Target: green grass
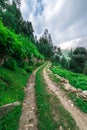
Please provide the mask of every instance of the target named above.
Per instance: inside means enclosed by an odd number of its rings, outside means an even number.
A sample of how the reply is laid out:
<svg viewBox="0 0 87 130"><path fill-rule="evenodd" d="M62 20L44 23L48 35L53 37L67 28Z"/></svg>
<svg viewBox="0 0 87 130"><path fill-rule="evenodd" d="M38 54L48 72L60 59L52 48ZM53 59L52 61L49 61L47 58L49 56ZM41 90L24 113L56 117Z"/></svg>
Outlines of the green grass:
<svg viewBox="0 0 87 130"><path fill-rule="evenodd" d="M87 76L86 76L82 74L75 73L62 68L63 67L58 66L54 66L52 67L51 68L52 72L61 76L69 80L70 84L76 88L79 88L83 90L87 90Z"/></svg>
<svg viewBox="0 0 87 130"><path fill-rule="evenodd" d="M0 118L0 130L17 130L18 128L18 124L21 112L21 106L18 106L16 107L5 115L1 120Z"/></svg>
<svg viewBox="0 0 87 130"><path fill-rule="evenodd" d="M51 68L51 69L53 73L53 74L50 75L50 78L55 82L59 84L60 88L62 88L64 91L64 87L59 83L61 82L58 82L54 74L57 74L61 76L66 78L68 74L68 76L70 79L71 76L71 81L73 81L75 77L76 79L74 80L78 80L76 81L80 82L78 79L79 76L81 76L81 75L82 74L77 74L66 70L59 67L60 68L56 67L55 67ZM83 99L82 100L79 96L78 98L75 93L70 92L66 92L66 95L73 101L75 106L76 106L82 111L86 113L87 113L87 101ZM85 80L86 80L87 76L82 75L82 76L82 77L79 78L82 78L81 81L83 78L84 76L85 78ZM75 75L73 74L78 75L77 77L75 76L76 77L72 76ZM82 84L86 84L86 81L84 81L83 80L84 83ZM70 77L69 77L69 73L70 73ZM63 75L64 73L64 77ZM72 74L74 75L71 75ZM69 79L68 80L70 81Z"/></svg>
<svg viewBox="0 0 87 130"><path fill-rule="evenodd" d="M12 71L4 67L0 67L0 106L10 103L17 101L20 101L22 104L22 102L24 98L25 93L24 92L24 88L28 80L30 73L27 73L24 69L16 67L18 68L14 71ZM0 130L17 130L19 121L20 114L21 112L21 107L22 109L21 105L14 108L14 109L9 112L4 116L2 116L4 117L0 119Z"/></svg>
<svg viewBox="0 0 87 130"><path fill-rule="evenodd" d="M78 97L73 93L67 93L70 98L79 109L85 113L87 113L87 101L84 100L79 97Z"/></svg>
<svg viewBox="0 0 87 130"><path fill-rule="evenodd" d="M63 107L60 102L58 98L51 93L48 93L46 89L46 84L42 75L44 74L42 74L42 70L43 70L45 66L44 66L38 70L36 74L36 83L35 87L36 91L37 107L38 121L38 129L41 130L55 130L60 129L60 125L62 128L62 129L66 130L70 128L70 130L78 130L78 129L74 120L71 116Z"/></svg>
<svg viewBox="0 0 87 130"><path fill-rule="evenodd" d="M56 78L56 76L52 73L47 72L49 76L52 80L54 82L59 83L60 81L60 79Z"/></svg>
<svg viewBox="0 0 87 130"><path fill-rule="evenodd" d="M6 68L2 67L0 67L0 106L4 105L5 104L17 101L22 101L24 97L24 88L27 82L29 75L24 69L17 68L15 71L12 71Z"/></svg>

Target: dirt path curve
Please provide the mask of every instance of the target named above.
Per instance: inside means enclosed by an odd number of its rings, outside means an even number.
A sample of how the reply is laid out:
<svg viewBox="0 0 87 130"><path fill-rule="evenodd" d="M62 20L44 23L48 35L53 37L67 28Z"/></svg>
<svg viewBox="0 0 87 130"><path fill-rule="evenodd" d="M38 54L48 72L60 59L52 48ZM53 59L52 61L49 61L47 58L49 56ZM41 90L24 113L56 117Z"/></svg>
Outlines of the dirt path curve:
<svg viewBox="0 0 87 130"><path fill-rule="evenodd" d="M26 90L25 89L26 93L25 97L22 107L22 114L20 118L19 126L19 130L37 130L37 122L36 109L36 105L35 92L34 87L35 83L35 79L36 71L38 70L34 71L33 73L30 77L28 82Z"/></svg>
<svg viewBox="0 0 87 130"><path fill-rule="evenodd" d="M73 107L73 102L69 100L71 99L68 99L64 92L65 91L63 91L60 89L59 88L49 77L47 74L46 69L49 68L49 64L48 67L45 68L43 72L44 78L47 85L47 87L50 91L54 92L55 95L60 99L61 103L64 107L65 109L69 111L69 112L72 116L76 122L78 127L79 127L80 130L87 130L87 114L83 113L80 111L74 106Z"/></svg>

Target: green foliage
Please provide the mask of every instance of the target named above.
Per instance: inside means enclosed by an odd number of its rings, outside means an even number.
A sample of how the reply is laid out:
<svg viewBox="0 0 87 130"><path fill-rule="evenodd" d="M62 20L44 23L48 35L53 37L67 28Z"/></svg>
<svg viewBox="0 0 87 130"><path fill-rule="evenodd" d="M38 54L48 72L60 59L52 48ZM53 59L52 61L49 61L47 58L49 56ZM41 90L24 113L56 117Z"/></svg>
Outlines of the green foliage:
<svg viewBox="0 0 87 130"><path fill-rule="evenodd" d="M23 62L22 67L28 72L32 72L34 67L32 66L28 66L30 65L26 62Z"/></svg>
<svg viewBox="0 0 87 130"><path fill-rule="evenodd" d="M16 68L16 70L14 71L8 69L3 67L0 67L0 106L5 104L17 101L22 101L24 97L24 91L23 89L27 82L29 75L24 69Z"/></svg>
<svg viewBox="0 0 87 130"><path fill-rule="evenodd" d="M42 54L48 59L50 59L52 54L52 46L51 46L46 38L41 37L39 40L39 44L38 42L37 47L41 54Z"/></svg>
<svg viewBox="0 0 87 130"><path fill-rule="evenodd" d="M86 113L87 113L87 101L84 100L79 97L77 97L74 93L71 93L67 95L69 96L72 101L73 99L73 101L78 108L80 108L80 110L81 110Z"/></svg>
<svg viewBox="0 0 87 130"><path fill-rule="evenodd" d="M32 72L33 71L33 67L32 66L28 66L26 69L27 72Z"/></svg>
<svg viewBox="0 0 87 130"><path fill-rule="evenodd" d="M7 1L9 0L0 0L0 16L1 14L3 9L5 9L7 5Z"/></svg>
<svg viewBox="0 0 87 130"><path fill-rule="evenodd" d="M61 58L62 54L61 48L57 48L57 46L54 46L53 49L52 53L53 51L52 57L52 59L51 57L53 64L55 62L56 63L60 63Z"/></svg>
<svg viewBox="0 0 87 130"><path fill-rule="evenodd" d="M9 69L14 71L14 69L15 71L17 67L17 63L15 59L10 59L6 61L5 62L3 66L5 66L6 68L10 68Z"/></svg>
<svg viewBox="0 0 87 130"><path fill-rule="evenodd" d="M11 31L5 27L3 25L1 21L0 23L0 58L6 57L10 57L9 56L14 58L18 60L21 59L23 59L27 57L30 59L32 58L32 56L43 59L43 57L39 52L34 44L33 45L31 41L29 41L29 39L24 37L21 35L17 35L12 31Z"/></svg>
<svg viewBox="0 0 87 130"><path fill-rule="evenodd" d="M58 55L54 55L52 58L52 62L59 63L60 63L60 56Z"/></svg>
<svg viewBox="0 0 87 130"><path fill-rule="evenodd" d="M42 65L44 62L42 60L41 62L37 62L36 65L37 67Z"/></svg>
<svg viewBox="0 0 87 130"><path fill-rule="evenodd" d="M86 60L84 56L84 55L79 54L77 55L73 55L73 56L70 62L70 69L75 72L82 73L83 71L84 65Z"/></svg>
<svg viewBox="0 0 87 130"><path fill-rule="evenodd" d="M86 61L83 71L83 73L87 75L87 61Z"/></svg>
<svg viewBox="0 0 87 130"><path fill-rule="evenodd" d="M63 56L60 61L61 66L64 68L69 68L68 60Z"/></svg>
<svg viewBox="0 0 87 130"><path fill-rule="evenodd" d="M18 125L20 124L18 124L21 112L21 106L18 106L16 107L11 111L7 113L4 117L0 119L0 130L17 130L18 129Z"/></svg>
<svg viewBox="0 0 87 130"><path fill-rule="evenodd" d="M43 54L46 59L51 59L52 55L53 43L52 42L51 35L49 34L47 29L46 28L42 36L42 38L41 36L38 42L36 37L36 45L41 54Z"/></svg>
<svg viewBox="0 0 87 130"><path fill-rule="evenodd" d="M69 80L70 84L75 87L78 88L82 89L83 90L87 90L87 76L86 76L82 74L78 74L67 70L62 68L59 66L57 67L52 67L51 69L54 73L59 75Z"/></svg>
<svg viewBox="0 0 87 130"><path fill-rule="evenodd" d="M59 129L60 126L64 129L78 130L77 126L76 128L76 124L75 122L71 116L63 107L60 102L58 98L52 94L48 93L46 87L46 83L45 85L44 79L42 75L42 71L44 67L44 65L41 69L40 68L36 74L36 84L35 86L36 92L38 113L38 129L43 130L54 130ZM56 116L56 121L55 119Z"/></svg>
<svg viewBox="0 0 87 130"><path fill-rule="evenodd" d="M29 37L34 43L34 37L33 32L34 32L33 30L32 23L28 21L25 21L22 16L20 8L21 2L21 0L12 0L12 4L11 1L9 4L9 0L1 0L0 3L0 17L1 17L4 24L6 26L12 29L18 34L24 34L22 35ZM4 9L5 11L2 10Z"/></svg>
<svg viewBox="0 0 87 130"><path fill-rule="evenodd" d="M87 59L87 50L83 47L77 47L73 52L72 57L71 55L70 65L70 69L75 72L82 73L84 68L85 63Z"/></svg>
<svg viewBox="0 0 87 130"><path fill-rule="evenodd" d="M87 52L86 48L82 47L77 47L74 51L73 53L76 54L82 54L86 56L87 56Z"/></svg>

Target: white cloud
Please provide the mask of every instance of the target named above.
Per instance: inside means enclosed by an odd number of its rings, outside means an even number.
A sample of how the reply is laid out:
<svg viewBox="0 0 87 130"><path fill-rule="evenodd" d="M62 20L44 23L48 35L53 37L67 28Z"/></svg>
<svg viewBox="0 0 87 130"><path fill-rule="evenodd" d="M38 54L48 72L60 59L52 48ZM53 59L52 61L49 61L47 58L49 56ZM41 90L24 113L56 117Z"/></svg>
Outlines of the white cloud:
<svg viewBox="0 0 87 130"><path fill-rule="evenodd" d="M60 45L60 43L65 41L69 41L70 42L65 42L65 49L66 47L66 46L70 46L70 45L74 46L78 43L76 40L76 39L80 39L80 36L83 40L85 36L86 38L87 32L87 25L86 27L87 21L87 0L22 0L22 4L21 9L23 17L27 20L28 20L32 21L35 32L38 35L42 34L45 28L49 28L48 29L52 36L53 41L55 45ZM84 46L86 46L87 48L87 46L84 42ZM74 42L71 42L72 41Z"/></svg>
<svg viewBox="0 0 87 130"><path fill-rule="evenodd" d="M87 41L87 37L83 37L85 38L80 38L68 41L61 43L60 43L59 47L63 50L68 50L73 49L80 46L80 47L84 47L84 45L87 49L86 43Z"/></svg>

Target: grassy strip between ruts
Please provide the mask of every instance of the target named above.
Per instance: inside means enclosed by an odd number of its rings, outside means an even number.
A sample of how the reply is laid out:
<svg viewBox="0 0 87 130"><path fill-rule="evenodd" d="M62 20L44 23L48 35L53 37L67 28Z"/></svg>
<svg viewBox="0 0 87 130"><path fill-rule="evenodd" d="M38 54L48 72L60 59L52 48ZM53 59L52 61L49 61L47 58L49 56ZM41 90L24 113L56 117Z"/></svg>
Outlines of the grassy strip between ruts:
<svg viewBox="0 0 87 130"><path fill-rule="evenodd" d="M87 101L84 100L79 97L77 97L75 93L65 91L66 95L73 101L75 106L76 106L82 111L86 113L87 113ZM59 79L55 77L57 76L53 75L56 74L54 72L50 74L49 75L52 80L53 81L57 83L60 87L60 88L64 90L64 86L61 84Z"/></svg>
<svg viewBox="0 0 87 130"><path fill-rule="evenodd" d="M36 91L37 107L38 121L38 129L41 130L56 130L60 129L65 130L78 130L78 129L74 120L71 116L64 108L61 104L59 100L54 94L47 92L46 88L46 84L44 80L43 74L43 70L45 66L44 66L38 70L36 74L36 83L35 87Z"/></svg>

